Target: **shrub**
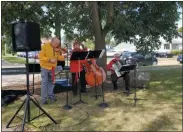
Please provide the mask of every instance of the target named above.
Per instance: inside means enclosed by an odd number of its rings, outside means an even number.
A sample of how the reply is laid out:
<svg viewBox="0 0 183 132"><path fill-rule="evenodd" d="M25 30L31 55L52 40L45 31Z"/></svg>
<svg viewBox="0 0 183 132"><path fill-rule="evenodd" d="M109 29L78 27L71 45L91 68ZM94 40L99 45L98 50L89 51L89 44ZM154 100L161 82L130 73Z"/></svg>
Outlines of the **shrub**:
<svg viewBox="0 0 183 132"><path fill-rule="evenodd" d="M173 50L172 49L171 54L176 55L182 54L183 52L183 50Z"/></svg>

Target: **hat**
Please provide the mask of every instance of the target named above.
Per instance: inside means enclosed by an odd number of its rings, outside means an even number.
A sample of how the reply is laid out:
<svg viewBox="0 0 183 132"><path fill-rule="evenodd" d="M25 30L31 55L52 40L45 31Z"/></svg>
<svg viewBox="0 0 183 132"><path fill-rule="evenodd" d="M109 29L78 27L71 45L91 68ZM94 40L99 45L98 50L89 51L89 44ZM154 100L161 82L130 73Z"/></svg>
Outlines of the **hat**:
<svg viewBox="0 0 183 132"><path fill-rule="evenodd" d="M115 52L114 57L120 57L120 54L118 53L116 53Z"/></svg>

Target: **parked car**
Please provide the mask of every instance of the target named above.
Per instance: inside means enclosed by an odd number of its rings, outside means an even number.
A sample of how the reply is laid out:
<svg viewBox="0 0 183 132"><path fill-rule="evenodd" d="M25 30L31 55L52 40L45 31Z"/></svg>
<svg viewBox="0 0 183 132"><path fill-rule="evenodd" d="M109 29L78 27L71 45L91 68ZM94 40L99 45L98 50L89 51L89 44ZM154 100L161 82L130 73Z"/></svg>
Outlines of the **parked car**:
<svg viewBox="0 0 183 132"><path fill-rule="evenodd" d="M173 54L166 52L158 52L157 54L156 52L156 57L163 58L172 58L173 56Z"/></svg>
<svg viewBox="0 0 183 132"><path fill-rule="evenodd" d="M121 54L121 52L120 51L116 51L113 49L109 49L111 50L107 50L106 55L107 53L107 57L112 57L115 56L113 55L117 53Z"/></svg>
<svg viewBox="0 0 183 132"><path fill-rule="evenodd" d="M183 54L179 54L181 55L178 55L177 60L178 62L183 63L182 56L183 58Z"/></svg>
<svg viewBox="0 0 183 132"><path fill-rule="evenodd" d="M30 58L37 59L38 57L39 51L31 51L29 52L28 53L28 58Z"/></svg>
<svg viewBox="0 0 183 132"><path fill-rule="evenodd" d="M130 58L134 59L137 63L138 66L142 66L153 65L157 65L158 63L158 61L155 55L155 54L152 53L150 54L145 55L145 56L139 53L135 52L124 51L123 53L122 51L121 58L119 59L124 60L126 60Z"/></svg>
<svg viewBox="0 0 183 132"><path fill-rule="evenodd" d="M26 55L26 53L24 52L17 52L17 56L20 57L25 57Z"/></svg>

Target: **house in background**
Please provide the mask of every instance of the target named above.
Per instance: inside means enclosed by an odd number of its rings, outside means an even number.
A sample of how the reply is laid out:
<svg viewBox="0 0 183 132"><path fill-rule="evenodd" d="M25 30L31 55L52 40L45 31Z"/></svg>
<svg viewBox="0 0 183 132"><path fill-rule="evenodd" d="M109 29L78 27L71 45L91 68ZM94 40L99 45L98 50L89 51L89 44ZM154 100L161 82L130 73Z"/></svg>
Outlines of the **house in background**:
<svg viewBox="0 0 183 132"><path fill-rule="evenodd" d="M176 38L172 39L172 42L170 43L161 38L160 40L162 43L160 49L159 49L155 51L160 51L158 52L163 51L170 52L172 50L182 50L182 46L183 42L181 37Z"/></svg>
<svg viewBox="0 0 183 132"><path fill-rule="evenodd" d="M155 51L158 52L170 52L172 50L181 50L182 48L183 43L182 38L183 37L179 37L177 38L172 39L172 42L170 43L166 41L162 38L160 38L160 40L162 43L159 49ZM119 44L115 47L114 48L115 51L136 51L136 48L134 44L132 43L127 43L123 42Z"/></svg>

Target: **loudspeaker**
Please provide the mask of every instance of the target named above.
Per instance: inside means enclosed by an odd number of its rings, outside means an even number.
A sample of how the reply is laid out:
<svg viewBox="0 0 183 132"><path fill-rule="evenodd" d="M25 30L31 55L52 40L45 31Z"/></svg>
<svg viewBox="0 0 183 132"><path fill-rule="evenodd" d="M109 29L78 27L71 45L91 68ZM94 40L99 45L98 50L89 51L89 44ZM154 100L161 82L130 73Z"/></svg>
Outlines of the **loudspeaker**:
<svg viewBox="0 0 183 132"><path fill-rule="evenodd" d="M18 23L13 23L12 26L12 39L13 51L36 51L41 49L40 31L40 27L38 23L32 22L16 22Z"/></svg>

